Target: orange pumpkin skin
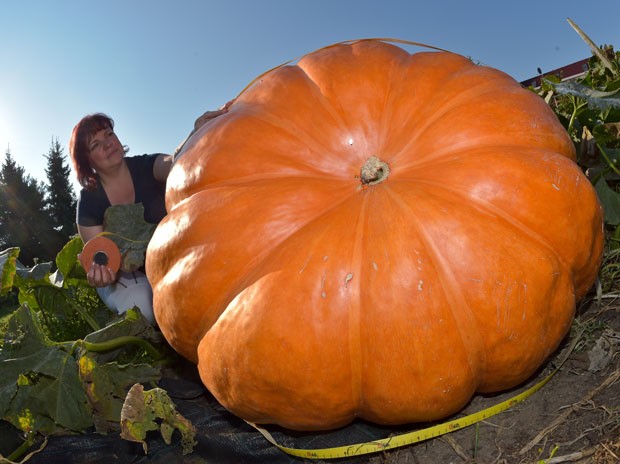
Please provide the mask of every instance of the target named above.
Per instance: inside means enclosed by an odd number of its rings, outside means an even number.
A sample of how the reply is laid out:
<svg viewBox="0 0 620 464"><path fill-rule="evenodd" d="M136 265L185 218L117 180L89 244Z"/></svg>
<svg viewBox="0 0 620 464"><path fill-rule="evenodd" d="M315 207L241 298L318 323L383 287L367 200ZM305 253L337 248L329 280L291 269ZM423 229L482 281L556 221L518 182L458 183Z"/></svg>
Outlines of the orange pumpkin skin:
<svg viewBox="0 0 620 464"><path fill-rule="evenodd" d="M331 46L305 56L297 64L270 71L243 93L225 115L205 125L188 141L167 182L168 217L159 225L147 251L147 272L154 289L154 308L159 326L172 347L197 364L203 382L219 401L234 414L254 423L274 423L297 430L328 430L360 418L387 425L442 419L460 410L476 392L494 392L516 386L529 378L558 346L571 325L576 303L593 284L600 262L603 244L601 209L592 186L576 165L573 143L545 103L501 71L475 65L462 56L441 52L411 53L377 40ZM373 155L388 164L388 178L369 184L361 169Z"/></svg>

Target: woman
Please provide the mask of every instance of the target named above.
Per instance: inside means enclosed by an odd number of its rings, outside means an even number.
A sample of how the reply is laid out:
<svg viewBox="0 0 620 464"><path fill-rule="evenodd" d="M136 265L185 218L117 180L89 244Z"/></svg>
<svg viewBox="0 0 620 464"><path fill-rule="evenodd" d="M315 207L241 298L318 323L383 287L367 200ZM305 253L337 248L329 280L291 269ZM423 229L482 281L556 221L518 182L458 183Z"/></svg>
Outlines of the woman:
<svg viewBox="0 0 620 464"><path fill-rule="evenodd" d="M127 157L128 148L121 143L114 131L114 121L102 112L85 116L74 128L69 145L70 156L79 182L82 187L77 204L77 226L79 235L85 243L104 231L103 222L105 211L109 206L142 203L144 210L144 220L157 225L165 215L165 183L172 164L172 156L164 154L155 154ZM87 272L88 283L97 288L97 292L108 307L121 313L135 306L139 307L142 314L153 324L152 290L143 271L128 273L120 271L116 273L107 266L93 262ZM226 112L231 101L218 110L207 112L197 120L195 130L206 121Z"/></svg>

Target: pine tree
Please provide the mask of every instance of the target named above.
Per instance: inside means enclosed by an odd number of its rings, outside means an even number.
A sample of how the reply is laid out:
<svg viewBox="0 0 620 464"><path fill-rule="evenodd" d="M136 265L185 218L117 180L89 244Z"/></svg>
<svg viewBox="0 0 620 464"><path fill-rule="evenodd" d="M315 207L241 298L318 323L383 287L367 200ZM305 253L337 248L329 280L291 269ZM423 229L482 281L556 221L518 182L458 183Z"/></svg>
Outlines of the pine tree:
<svg viewBox="0 0 620 464"><path fill-rule="evenodd" d="M58 252L59 234L52 228L50 218L46 206L44 186L31 177L25 174L25 169L17 164L7 149L4 162L0 168L0 250L12 247L20 247L20 261L26 265L33 265L37 260L41 262L53 260Z"/></svg>
<svg viewBox="0 0 620 464"><path fill-rule="evenodd" d="M53 139L47 156L46 154L47 163L46 172L48 183L46 189L47 195L46 199L52 226L60 235L63 245L77 232L75 222L76 199L69 179L71 172L70 168L66 162L63 149L57 139Z"/></svg>

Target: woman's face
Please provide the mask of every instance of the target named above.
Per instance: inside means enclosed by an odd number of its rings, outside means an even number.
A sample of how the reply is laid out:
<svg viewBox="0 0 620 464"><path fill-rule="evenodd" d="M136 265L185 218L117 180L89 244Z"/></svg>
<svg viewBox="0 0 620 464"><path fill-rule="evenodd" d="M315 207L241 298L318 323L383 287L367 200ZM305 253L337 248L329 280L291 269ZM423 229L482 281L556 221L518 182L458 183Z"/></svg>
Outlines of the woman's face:
<svg viewBox="0 0 620 464"><path fill-rule="evenodd" d="M111 128L106 128L98 131L92 136L88 144L89 152L89 159L92 167L98 172L105 171L107 168L116 166L123 158L125 154L124 148L115 133Z"/></svg>

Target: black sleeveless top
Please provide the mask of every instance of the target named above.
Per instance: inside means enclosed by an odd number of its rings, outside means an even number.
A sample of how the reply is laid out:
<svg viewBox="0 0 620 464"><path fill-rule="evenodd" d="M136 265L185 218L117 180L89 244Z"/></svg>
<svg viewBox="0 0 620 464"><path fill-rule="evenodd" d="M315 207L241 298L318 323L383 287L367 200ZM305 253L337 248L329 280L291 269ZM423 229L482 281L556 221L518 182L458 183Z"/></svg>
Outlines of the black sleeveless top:
<svg viewBox="0 0 620 464"><path fill-rule="evenodd" d="M144 218L148 223L158 224L166 214L165 205L165 183L157 181L154 177L153 171L155 160L160 154L151 154L125 158L133 181L135 194L135 203L142 203L144 210ZM102 225L105 211L111 204L100 181L98 179L96 188L92 190L82 189L77 202L77 224L81 226L93 226Z"/></svg>

